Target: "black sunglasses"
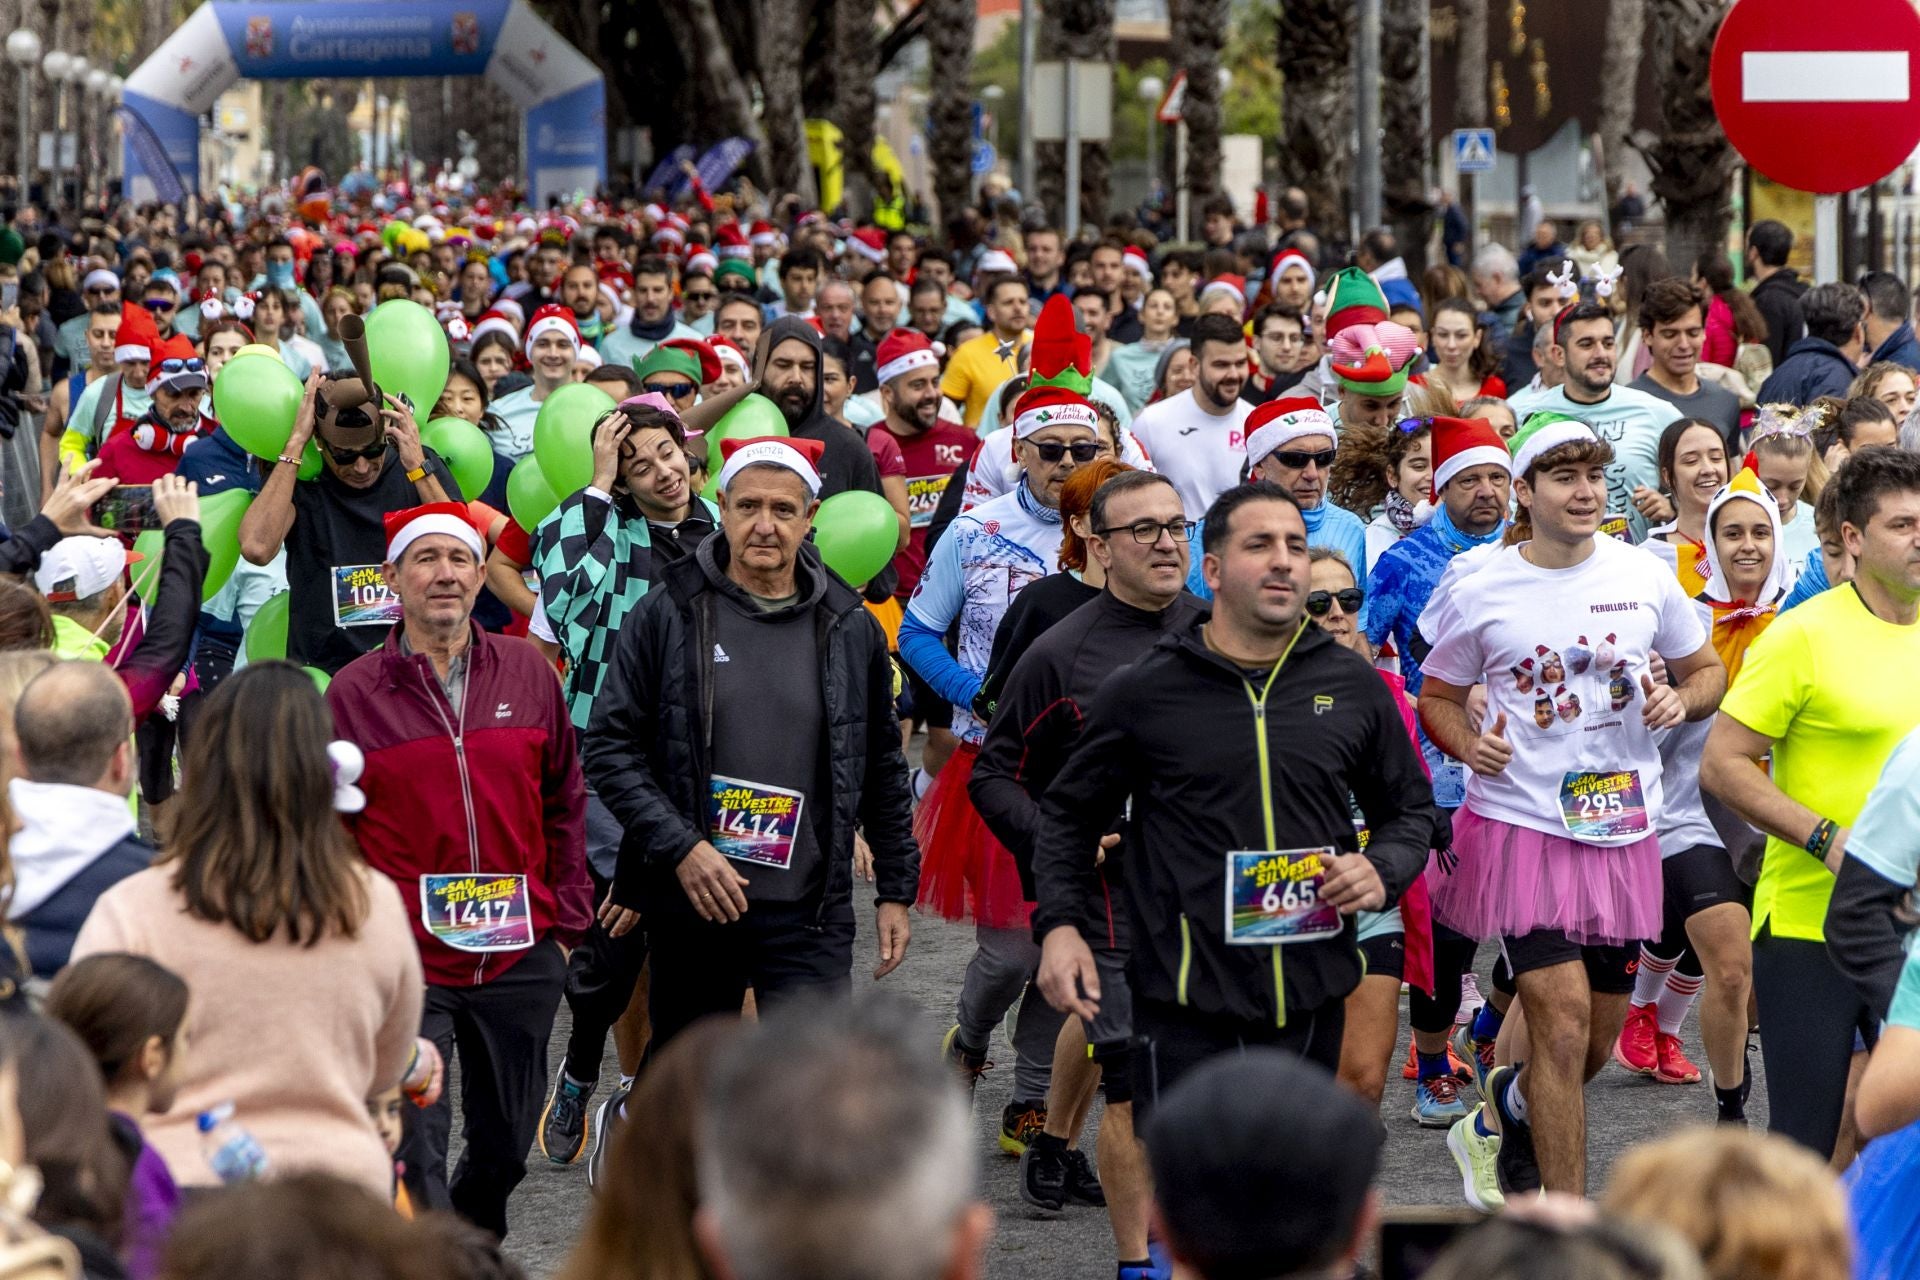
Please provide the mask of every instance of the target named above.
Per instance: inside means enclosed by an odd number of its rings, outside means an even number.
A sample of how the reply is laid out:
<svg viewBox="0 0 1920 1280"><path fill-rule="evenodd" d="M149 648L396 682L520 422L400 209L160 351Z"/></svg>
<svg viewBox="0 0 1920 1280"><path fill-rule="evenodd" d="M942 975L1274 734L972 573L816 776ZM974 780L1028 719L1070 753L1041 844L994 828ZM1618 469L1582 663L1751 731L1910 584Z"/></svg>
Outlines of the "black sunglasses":
<svg viewBox="0 0 1920 1280"><path fill-rule="evenodd" d="M1075 463L1089 463L1100 456L1102 446L1096 442L1077 442L1070 444L1054 442L1027 442L1045 463L1056 464L1070 453Z"/></svg>
<svg viewBox="0 0 1920 1280"><path fill-rule="evenodd" d="M644 383L642 387L643 393L660 394L674 399L683 398L694 393L698 388L693 384Z"/></svg>
<svg viewBox="0 0 1920 1280"><path fill-rule="evenodd" d="M690 291L683 294L683 300L690 302L710 302L716 300L719 295L717 291Z"/></svg>
<svg viewBox="0 0 1920 1280"><path fill-rule="evenodd" d="M359 460L380 458L387 450L387 442L383 439L376 443L359 449L345 449L330 445L323 445L336 464L343 467L349 466Z"/></svg>
<svg viewBox="0 0 1920 1280"><path fill-rule="evenodd" d="M1292 450L1277 450L1272 455L1283 467L1293 470L1305 470L1310 464L1317 465L1322 471L1331 468L1336 456L1335 448L1312 453Z"/></svg>
<svg viewBox="0 0 1920 1280"><path fill-rule="evenodd" d="M1312 617L1326 616L1336 601L1345 615L1356 615L1364 604L1365 591L1357 587L1331 593L1323 590L1310 591L1305 598L1305 608Z"/></svg>

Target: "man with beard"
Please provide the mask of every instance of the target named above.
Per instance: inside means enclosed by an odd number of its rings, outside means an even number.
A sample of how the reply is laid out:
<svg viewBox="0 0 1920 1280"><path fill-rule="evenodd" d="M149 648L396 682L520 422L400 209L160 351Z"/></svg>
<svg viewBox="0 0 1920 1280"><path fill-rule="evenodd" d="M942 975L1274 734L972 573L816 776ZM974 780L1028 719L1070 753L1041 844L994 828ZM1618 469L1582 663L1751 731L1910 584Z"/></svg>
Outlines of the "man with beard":
<svg viewBox="0 0 1920 1280"><path fill-rule="evenodd" d="M598 276L589 264L577 263L566 269L560 284L561 303L571 311L577 328L586 344L596 344L603 335L603 324L598 310L601 299Z"/></svg>
<svg viewBox="0 0 1920 1280"><path fill-rule="evenodd" d="M209 383L203 360L190 354L192 343L181 337L170 343L167 357L154 362L147 390L152 398L148 409L130 428L111 437L101 448L102 471L118 478L122 485L143 486L174 471L186 449L212 430L212 423L202 421L198 405Z"/></svg>
<svg viewBox="0 0 1920 1280"><path fill-rule="evenodd" d="M1111 317L1107 336L1114 344L1126 344L1139 341L1144 335L1137 307L1128 305L1122 295L1122 287L1128 273L1124 241L1109 239L1094 246L1089 255L1091 278L1090 290L1076 291L1076 298L1089 291L1096 292L1106 299Z"/></svg>
<svg viewBox="0 0 1920 1280"><path fill-rule="evenodd" d="M634 269L633 316L626 327L607 333L597 345L606 362L631 366L648 355L656 345L671 338L699 339L702 335L676 319L672 299L672 267L664 257L650 256L641 259Z"/></svg>
<svg viewBox="0 0 1920 1280"><path fill-rule="evenodd" d="M1191 389L1146 407L1132 425L1132 431L1158 470L1174 484L1186 511L1205 511L1219 494L1239 483L1246 456L1245 424L1254 407L1239 398L1247 373L1247 356L1240 325L1228 316L1216 315L1199 317L1192 326L1190 343L1198 364L1197 381Z"/></svg>
<svg viewBox="0 0 1920 1280"><path fill-rule="evenodd" d="M786 315L768 325L756 350L756 367L762 367L761 393L778 405L792 437L816 440L826 447L819 466L823 486L820 496L822 500L851 489L881 493L879 473L869 448L851 429L827 415L823 407L821 368L822 339L819 331L807 321Z"/></svg>
<svg viewBox="0 0 1920 1280"><path fill-rule="evenodd" d="M849 345L851 353L849 371L855 394L861 394L875 390L879 386L877 349L899 324L902 295L895 278L883 270L870 274L862 284L860 292L860 331L852 335Z"/></svg>
<svg viewBox="0 0 1920 1280"><path fill-rule="evenodd" d="M1599 303L1579 302L1554 319L1552 359L1565 365L1565 384L1549 391L1524 393L1511 398L1510 405L1523 426L1532 413L1559 413L1588 424L1599 438L1612 446L1613 458L1606 467L1609 522L1624 516L1635 542L1644 539L1651 515L1665 518L1666 503L1659 497L1658 444L1665 427L1682 416L1680 409L1644 391L1615 384L1615 333L1611 311Z"/></svg>

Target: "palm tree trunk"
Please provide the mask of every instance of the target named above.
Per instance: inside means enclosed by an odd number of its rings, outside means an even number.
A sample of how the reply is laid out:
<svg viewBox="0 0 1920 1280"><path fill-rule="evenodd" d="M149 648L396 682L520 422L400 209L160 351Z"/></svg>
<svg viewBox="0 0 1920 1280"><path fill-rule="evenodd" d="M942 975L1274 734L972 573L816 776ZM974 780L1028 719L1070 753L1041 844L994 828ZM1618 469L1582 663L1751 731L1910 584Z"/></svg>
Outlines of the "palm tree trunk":
<svg viewBox="0 0 1920 1280"><path fill-rule="evenodd" d="M1712 40L1732 0L1647 0L1652 35L1648 50L1659 85L1662 120L1660 134L1642 150L1654 173L1651 188L1665 211L1667 256L1676 270L1684 272L1703 251L1724 245L1731 220L1732 176L1738 160L1713 110L1708 72Z"/></svg>
<svg viewBox="0 0 1920 1280"><path fill-rule="evenodd" d="M768 139L753 111L749 79L735 63L712 0L677 0L659 7L685 67L691 69L682 88L689 134L709 140L742 135L754 143L754 153L748 164L757 181L768 183Z"/></svg>
<svg viewBox="0 0 1920 1280"><path fill-rule="evenodd" d="M1355 21L1353 0L1287 0L1280 23L1276 65L1283 78L1284 96L1278 152L1279 185L1299 187L1307 195L1312 224L1324 234L1343 241L1348 231L1354 123L1352 57Z"/></svg>
<svg viewBox="0 0 1920 1280"><path fill-rule="evenodd" d="M805 142L801 57L808 26L809 8L808 0L765 0L757 37L757 54L763 101L763 122L766 133L769 177L773 195L792 193L799 195L805 207L812 208L816 202L815 184Z"/></svg>
<svg viewBox="0 0 1920 1280"><path fill-rule="evenodd" d="M1647 0L1610 0L1600 72L1598 129L1602 146L1602 175L1608 208L1618 199L1624 179L1622 162L1631 143L1638 73L1646 50L1643 44Z"/></svg>
<svg viewBox="0 0 1920 1280"><path fill-rule="evenodd" d="M1220 189L1222 116L1219 78L1220 56L1227 34L1230 11L1228 0L1182 0L1173 41L1178 54L1177 67L1184 70L1187 78L1183 112L1187 133L1187 168L1185 179L1195 225L1200 221L1199 207Z"/></svg>
<svg viewBox="0 0 1920 1280"><path fill-rule="evenodd" d="M1488 0L1457 0L1457 60L1455 116L1460 127L1483 127L1490 121L1488 99Z"/></svg>
<svg viewBox="0 0 1920 1280"><path fill-rule="evenodd" d="M1382 188L1384 212L1393 227L1409 271L1416 276L1425 268L1427 240L1431 234L1433 207L1429 197L1428 167L1431 154L1430 123L1427 108L1430 92L1428 48L1428 0L1385 0L1382 16L1381 62L1382 126Z"/></svg>
<svg viewBox="0 0 1920 1280"><path fill-rule="evenodd" d="M840 0L834 7L833 47L836 72L832 118L842 133L843 201L847 214L859 223L871 217L875 189L872 158L874 140L876 100L873 83L877 68L877 49L872 0Z"/></svg>
<svg viewBox="0 0 1920 1280"><path fill-rule="evenodd" d="M971 110L973 46L976 18L975 0L924 0L929 51L929 85L928 121L935 200L942 223L967 206L970 196Z"/></svg>
<svg viewBox="0 0 1920 1280"><path fill-rule="evenodd" d="M1037 39L1037 54L1041 60L1070 59L1111 64L1115 56L1114 0L1054 0L1041 5L1042 24ZM1108 142L1083 141L1080 150L1080 207L1082 223L1103 223L1111 192L1111 162ZM1044 141L1036 146L1038 199L1054 218L1064 218L1065 190L1065 144Z"/></svg>

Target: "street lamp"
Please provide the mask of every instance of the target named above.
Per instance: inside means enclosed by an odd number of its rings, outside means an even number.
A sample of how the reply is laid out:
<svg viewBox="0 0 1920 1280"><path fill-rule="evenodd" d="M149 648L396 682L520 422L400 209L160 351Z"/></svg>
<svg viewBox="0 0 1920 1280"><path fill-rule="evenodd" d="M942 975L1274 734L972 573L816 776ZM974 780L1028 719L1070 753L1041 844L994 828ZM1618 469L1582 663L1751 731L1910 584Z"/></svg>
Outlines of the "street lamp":
<svg viewBox="0 0 1920 1280"><path fill-rule="evenodd" d="M79 144L87 129L87 101L84 89L85 79L91 67L90 59L83 55L72 55L67 68L67 81L71 89L72 115L70 132L75 142L73 155L74 177L74 197L76 205L84 203L84 173L77 172L85 161ZM63 143L65 138L57 138L56 145ZM65 196L64 181L60 193Z"/></svg>
<svg viewBox="0 0 1920 1280"><path fill-rule="evenodd" d="M1157 113L1158 104L1165 91L1165 85L1159 77L1152 75L1145 75L1136 84L1136 94L1147 106L1146 129L1148 179L1150 200L1160 184L1157 158L1157 144L1159 128Z"/></svg>
<svg viewBox="0 0 1920 1280"><path fill-rule="evenodd" d="M16 69L18 76L18 135L17 164L18 200L22 205L28 201L30 169L30 151L31 71L41 58L41 42L37 34L30 29L22 27L15 30L7 37L5 46L6 56Z"/></svg>
<svg viewBox="0 0 1920 1280"><path fill-rule="evenodd" d="M100 170L102 153L100 135L106 116L106 98L109 92L110 73L102 67L95 67L87 72L84 83L87 95L92 101L92 119L86 135L87 168L81 183L83 203L103 188Z"/></svg>
<svg viewBox="0 0 1920 1280"><path fill-rule="evenodd" d="M64 190L64 177L62 164L61 135L65 117L66 83L73 61L72 57L63 51L56 49L45 53L41 64L43 72L54 87L55 97L51 136L49 212L57 211L63 198Z"/></svg>

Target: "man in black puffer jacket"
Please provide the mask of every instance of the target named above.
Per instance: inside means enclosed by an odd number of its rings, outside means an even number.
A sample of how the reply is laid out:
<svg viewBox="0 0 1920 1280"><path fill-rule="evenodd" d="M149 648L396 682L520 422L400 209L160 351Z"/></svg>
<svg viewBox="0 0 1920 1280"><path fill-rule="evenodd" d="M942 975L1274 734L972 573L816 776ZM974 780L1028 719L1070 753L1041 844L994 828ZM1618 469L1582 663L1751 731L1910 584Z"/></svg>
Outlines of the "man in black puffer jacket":
<svg viewBox="0 0 1920 1280"><path fill-rule="evenodd" d="M656 1048L706 1013L737 1013L749 984L763 1007L811 989L849 993L854 933L852 867L857 826L871 848L878 909L879 978L899 964L909 940L908 909L917 896L919 856L912 836L908 777L892 703L892 672L884 634L856 593L828 570L805 538L821 491L818 441L773 438L723 443L728 460L718 479L723 530L666 570L622 630L585 736L585 774L625 833L603 921L617 937L644 916L652 948L651 1014Z"/></svg>

